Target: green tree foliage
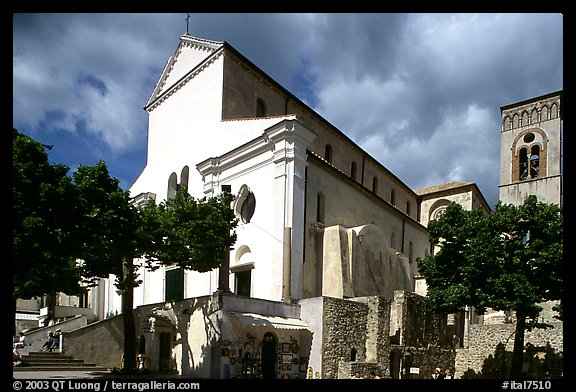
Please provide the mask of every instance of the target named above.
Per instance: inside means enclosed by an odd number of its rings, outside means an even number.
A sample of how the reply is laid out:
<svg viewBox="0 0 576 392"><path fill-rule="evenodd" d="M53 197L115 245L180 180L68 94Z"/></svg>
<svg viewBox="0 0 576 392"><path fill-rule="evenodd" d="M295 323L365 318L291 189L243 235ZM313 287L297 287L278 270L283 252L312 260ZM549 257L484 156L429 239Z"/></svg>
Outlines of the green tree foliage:
<svg viewBox="0 0 576 392"><path fill-rule="evenodd" d="M160 265L176 264L187 269L203 272L216 268L222 263L225 253L236 240L234 229L237 223L228 198L214 198L194 199L183 189L178 190L176 197L157 205L152 200L140 207L134 206L128 192L122 190L117 179L111 177L103 160L94 166L80 166L72 176L67 175L69 169L63 165L50 165L42 145L14 130L13 142L14 146L13 220L14 314L16 298L26 298L59 292L64 292L71 295L80 293L83 289L78 283L96 284L100 278L108 278L110 274L116 276L115 286L122 295L122 313L124 328L124 366L127 371L136 369L136 342L133 309L133 291L141 282L138 278L139 267L156 268Z"/></svg>
<svg viewBox="0 0 576 392"><path fill-rule="evenodd" d="M79 251L78 243L76 238L78 222L75 212L75 193L71 178L67 176L69 168L64 165L49 163L47 153L41 144L13 129L12 194L12 231L13 235L12 248L13 305L15 309L16 299L24 299L46 295L49 300L57 291L71 295L79 294L84 290L80 285L80 274L75 261ZM53 303L49 308L49 318L53 313Z"/></svg>
<svg viewBox="0 0 576 392"><path fill-rule="evenodd" d="M80 166L73 176L78 197L80 213L82 217L80 231L80 241L83 247L81 255L83 274L89 283L94 283L97 278L106 278L111 274L115 275L115 285L122 294L122 310L124 341L124 367L129 371L136 370L136 347L135 322L133 312L133 289L139 285L137 270L133 260L137 252L141 234L139 216L136 208L131 205L129 194L121 189L118 180L110 176L104 161L100 161L96 166Z"/></svg>
<svg viewBox="0 0 576 392"><path fill-rule="evenodd" d="M563 270L563 217L561 208L557 205L538 202L536 196L528 196L522 205L517 206L498 203L494 212L485 215L481 210L466 211L458 204L452 203L440 218L431 222L428 227L432 244L440 246L440 250L419 261L419 271L426 279L428 286L428 296L439 310L447 312L457 312L467 305L474 306L479 313L483 313L488 307L497 310L515 310L517 322L511 376L520 376L525 329L537 326L536 321L541 309L538 304L547 300L562 300Z"/></svg>
<svg viewBox="0 0 576 392"><path fill-rule="evenodd" d="M161 244L151 255L162 264L177 265L185 269L201 272L205 272L219 267L225 255L236 240L235 228L238 222L228 200L216 197L197 199L188 194L183 187L179 187L175 197L163 202L158 205L159 224L157 233L161 233L162 237L158 239Z"/></svg>

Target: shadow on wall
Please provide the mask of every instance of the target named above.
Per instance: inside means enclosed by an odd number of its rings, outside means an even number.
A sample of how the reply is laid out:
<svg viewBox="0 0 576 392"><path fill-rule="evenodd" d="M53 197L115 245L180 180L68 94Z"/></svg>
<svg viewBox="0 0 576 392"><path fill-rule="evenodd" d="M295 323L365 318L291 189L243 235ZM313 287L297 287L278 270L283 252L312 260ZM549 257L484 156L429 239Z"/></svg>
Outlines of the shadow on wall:
<svg viewBox="0 0 576 392"><path fill-rule="evenodd" d="M523 370L523 378L530 379L561 379L563 376L563 353L556 353L554 349L548 344L544 347L538 347L528 343L525 348ZM477 373L471 369L467 370L462 377L464 379L504 379L508 378L512 356L512 352L507 352L503 343L499 343L495 349L494 355L490 354L484 361L481 372Z"/></svg>

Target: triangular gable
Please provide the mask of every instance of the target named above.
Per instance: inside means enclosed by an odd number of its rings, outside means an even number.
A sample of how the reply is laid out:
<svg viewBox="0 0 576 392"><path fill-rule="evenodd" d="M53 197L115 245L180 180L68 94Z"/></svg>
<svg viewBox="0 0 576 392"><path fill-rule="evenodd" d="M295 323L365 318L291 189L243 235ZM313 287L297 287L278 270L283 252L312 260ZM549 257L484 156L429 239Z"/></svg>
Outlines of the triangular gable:
<svg viewBox="0 0 576 392"><path fill-rule="evenodd" d="M192 73L204 64L209 63L209 59L220 49L224 46L224 42L214 41L194 37L187 33L180 37L180 42L174 54L168 60L154 89L145 106L148 107L161 96L169 90L184 80L186 76Z"/></svg>

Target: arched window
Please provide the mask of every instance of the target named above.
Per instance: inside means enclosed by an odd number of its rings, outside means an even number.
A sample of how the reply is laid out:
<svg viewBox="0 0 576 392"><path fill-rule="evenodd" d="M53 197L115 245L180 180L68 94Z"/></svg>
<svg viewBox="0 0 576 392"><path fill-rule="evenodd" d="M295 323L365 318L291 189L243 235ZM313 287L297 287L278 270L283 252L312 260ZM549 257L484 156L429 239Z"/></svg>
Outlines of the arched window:
<svg viewBox="0 0 576 392"><path fill-rule="evenodd" d="M256 117L265 117L267 114L266 105L263 99L259 98L256 101Z"/></svg>
<svg viewBox="0 0 576 392"><path fill-rule="evenodd" d="M539 175L539 163L540 149L538 145L533 145L531 149L531 154L529 158L530 173L530 177L533 178L537 178Z"/></svg>
<svg viewBox="0 0 576 392"><path fill-rule="evenodd" d="M536 108L535 107L532 111L531 116L531 121L530 119L531 124L534 124L538 122L538 112Z"/></svg>
<svg viewBox="0 0 576 392"><path fill-rule="evenodd" d="M540 144L540 134L537 139L535 132L528 132L522 136L521 140L525 145L520 148L518 159L518 170L519 180L522 181L536 178L540 176L540 153L541 149Z"/></svg>
<svg viewBox="0 0 576 392"><path fill-rule="evenodd" d="M332 148L330 144L327 144L325 148L325 151L324 158L327 162L331 163L332 161Z"/></svg>
<svg viewBox="0 0 576 392"><path fill-rule="evenodd" d="M355 161L354 160L351 164L350 175L353 180L357 180L356 179L357 166Z"/></svg>
<svg viewBox="0 0 576 392"><path fill-rule="evenodd" d="M320 191L317 195L316 206L316 222L324 224L325 222L325 200L324 196Z"/></svg>
<svg viewBox="0 0 576 392"><path fill-rule="evenodd" d="M177 189L177 176L175 172L173 172L170 176L168 181L167 198L167 199L171 199L175 197Z"/></svg>
<svg viewBox="0 0 576 392"><path fill-rule="evenodd" d="M520 118L518 114L516 114L518 113L514 114L513 119L513 128L515 128L519 127Z"/></svg>
<svg viewBox="0 0 576 392"><path fill-rule="evenodd" d="M521 124L522 126L526 126L529 125L529 115L527 111L524 111L522 114L522 120Z"/></svg>
<svg viewBox="0 0 576 392"><path fill-rule="evenodd" d="M543 106L541 110L541 121L545 121L549 119L549 110L547 106Z"/></svg>
<svg viewBox="0 0 576 392"><path fill-rule="evenodd" d="M521 148L519 152L519 172L520 176L519 179L520 181L528 179L529 174L527 149L525 148Z"/></svg>
<svg viewBox="0 0 576 392"><path fill-rule="evenodd" d="M189 171L189 168L186 164L186 166L184 166L181 172L180 185L182 187L187 191L188 189Z"/></svg>
<svg viewBox="0 0 576 392"><path fill-rule="evenodd" d="M374 176L372 182L372 191L373 193L377 193L378 191L378 180L376 176Z"/></svg>
<svg viewBox="0 0 576 392"><path fill-rule="evenodd" d="M503 128L505 129L503 130L507 130L512 128L512 121L509 116L506 116L503 123L504 124Z"/></svg>
<svg viewBox="0 0 576 392"><path fill-rule="evenodd" d="M558 106L555 102L554 104L552 104L550 111L550 117L551 119L559 117L559 113Z"/></svg>

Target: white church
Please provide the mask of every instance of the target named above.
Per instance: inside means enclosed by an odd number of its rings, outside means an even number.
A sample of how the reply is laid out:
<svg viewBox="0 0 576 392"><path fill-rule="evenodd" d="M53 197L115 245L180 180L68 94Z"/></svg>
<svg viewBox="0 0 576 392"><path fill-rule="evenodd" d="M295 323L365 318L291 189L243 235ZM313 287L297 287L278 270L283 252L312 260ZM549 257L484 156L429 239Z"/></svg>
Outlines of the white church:
<svg viewBox="0 0 576 392"><path fill-rule="evenodd" d="M202 378L349 378L354 370L374 371L386 378L426 378L439 365L457 370L457 351L467 343L464 333L474 321L472 312L454 315L438 315L425 304L426 284L418 272L417 259L431 252L426 225L454 200L468 209L491 209L474 182L452 182L414 191L338 129L262 71L229 44L198 38L185 33L165 66L144 108L149 114L147 165L129 190L136 204L152 198L157 202L173 197L178 186L184 186L193 197L213 197L229 191L234 197L233 206L239 220L236 241L223 268L203 273L164 266L152 272L143 268L139 271L142 284L134 292L140 365L148 369ZM97 322L65 334L66 353L110 367L121 367L121 301L111 276L90 292L89 304ZM117 342L101 348L100 341Z"/></svg>

